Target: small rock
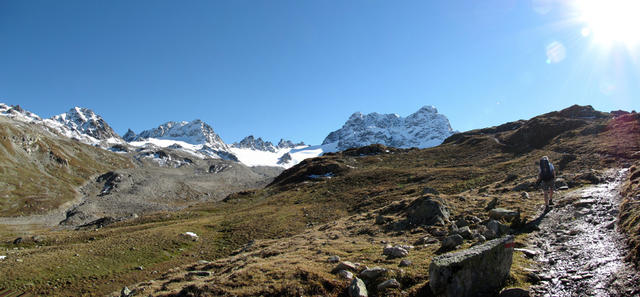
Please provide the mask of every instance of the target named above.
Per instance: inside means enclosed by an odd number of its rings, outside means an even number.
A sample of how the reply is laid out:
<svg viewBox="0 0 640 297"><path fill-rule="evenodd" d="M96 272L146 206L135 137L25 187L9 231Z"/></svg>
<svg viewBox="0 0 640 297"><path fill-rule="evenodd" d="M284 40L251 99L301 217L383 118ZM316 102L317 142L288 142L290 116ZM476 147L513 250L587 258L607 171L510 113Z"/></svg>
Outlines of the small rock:
<svg viewBox="0 0 640 297"><path fill-rule="evenodd" d="M395 279L390 279L378 284L377 289L378 290L380 291L383 290L390 288L398 288L400 287L400 283Z"/></svg>
<svg viewBox="0 0 640 297"><path fill-rule="evenodd" d="M613 230L615 227L615 221L613 221L611 222L604 227L609 230Z"/></svg>
<svg viewBox="0 0 640 297"><path fill-rule="evenodd" d="M348 289L349 295L349 296L354 297L368 297L368 293L366 287L364 283L361 279L357 278L354 278L351 283Z"/></svg>
<svg viewBox="0 0 640 297"><path fill-rule="evenodd" d="M475 235L474 233L473 239L477 242L482 243L486 241L486 237L478 233L476 233ZM486 229L489 231L491 230Z"/></svg>
<svg viewBox="0 0 640 297"><path fill-rule="evenodd" d="M214 275L209 271L189 271L187 275L195 276L206 277Z"/></svg>
<svg viewBox="0 0 640 297"><path fill-rule="evenodd" d="M143 266L138 266L134 269L139 270L141 271L145 269L144 268Z"/></svg>
<svg viewBox="0 0 640 297"><path fill-rule="evenodd" d="M439 249L446 251L455 249L458 245L462 244L464 240L462 236L458 234L454 234L447 237L442 241L441 248Z"/></svg>
<svg viewBox="0 0 640 297"><path fill-rule="evenodd" d="M398 246L393 246L387 245L383 250L383 255L386 255L392 258L398 258L405 257L409 254L408 250L402 247Z"/></svg>
<svg viewBox="0 0 640 297"><path fill-rule="evenodd" d="M128 297L132 295L132 291L127 287L126 286L122 288L121 292L120 297Z"/></svg>
<svg viewBox="0 0 640 297"><path fill-rule="evenodd" d="M182 237L193 241L197 241L199 238L199 237L196 233L192 232L186 232L179 235Z"/></svg>
<svg viewBox="0 0 640 297"><path fill-rule="evenodd" d="M421 238L417 241L414 243L417 245L431 244L439 242L436 238L428 236L426 236Z"/></svg>
<svg viewBox="0 0 640 297"><path fill-rule="evenodd" d="M399 267L407 267L411 265L412 265L412 261L405 259L403 260L399 263Z"/></svg>
<svg viewBox="0 0 640 297"><path fill-rule="evenodd" d="M353 263L348 261L342 261L332 270L337 272L341 270L354 271L356 271L358 266Z"/></svg>
<svg viewBox="0 0 640 297"><path fill-rule="evenodd" d="M459 227L458 234L461 235L463 238L468 239L472 239L473 235L473 234L470 229L469 226L465 226L460 228Z"/></svg>
<svg viewBox="0 0 640 297"><path fill-rule="evenodd" d="M352 272L345 270L340 270L338 273L339 276L343 278L348 280L352 280L354 276Z"/></svg>
<svg viewBox="0 0 640 297"><path fill-rule="evenodd" d="M376 279L381 276L385 275L387 273L387 269L385 268L378 267L374 267L372 268L368 268L362 271L359 275L364 278L371 279Z"/></svg>
<svg viewBox="0 0 640 297"><path fill-rule="evenodd" d="M529 297L530 295L529 291L519 288L507 288L509 289L505 289L500 292L499 297Z"/></svg>
<svg viewBox="0 0 640 297"><path fill-rule="evenodd" d="M467 220L463 219L460 219L456 221L455 224L457 227L461 228L469 225L469 222Z"/></svg>
<svg viewBox="0 0 640 297"><path fill-rule="evenodd" d="M8 257L5 255L0 255L0 261L3 260L4 260Z"/></svg>
<svg viewBox="0 0 640 297"><path fill-rule="evenodd" d="M562 186L561 186L556 189L558 190L567 190L570 188L566 185Z"/></svg>
<svg viewBox="0 0 640 297"><path fill-rule="evenodd" d="M505 225L495 220L490 220L486 225L487 228L495 233L495 236L499 236L508 233L508 227ZM489 238L489 237L485 235L485 237Z"/></svg>
<svg viewBox="0 0 640 297"><path fill-rule="evenodd" d="M385 223L393 221L393 218L381 215L379 215L376 217L375 224L380 225L385 224Z"/></svg>
<svg viewBox="0 0 640 297"><path fill-rule="evenodd" d="M521 216L519 212L506 209L502 208L494 208L489 211L489 217L493 219L498 220L504 219L508 221L512 221L517 219Z"/></svg>
<svg viewBox="0 0 640 297"><path fill-rule="evenodd" d="M519 248L515 248L514 251L518 251L523 253L527 258L534 258L538 253L539 252L535 251L529 249Z"/></svg>
<svg viewBox="0 0 640 297"><path fill-rule="evenodd" d="M329 263L338 263L340 261L340 257L336 255L329 257L328 260Z"/></svg>
<svg viewBox="0 0 640 297"><path fill-rule="evenodd" d="M210 263L210 261L204 260L199 260L197 263L201 265L205 265Z"/></svg>
<svg viewBox="0 0 640 297"><path fill-rule="evenodd" d="M529 194L525 191L521 192L521 197L524 199L528 199L530 198Z"/></svg>
<svg viewBox="0 0 640 297"><path fill-rule="evenodd" d="M13 242L14 246L15 245L19 244L23 242L23 238L21 237L16 238Z"/></svg>

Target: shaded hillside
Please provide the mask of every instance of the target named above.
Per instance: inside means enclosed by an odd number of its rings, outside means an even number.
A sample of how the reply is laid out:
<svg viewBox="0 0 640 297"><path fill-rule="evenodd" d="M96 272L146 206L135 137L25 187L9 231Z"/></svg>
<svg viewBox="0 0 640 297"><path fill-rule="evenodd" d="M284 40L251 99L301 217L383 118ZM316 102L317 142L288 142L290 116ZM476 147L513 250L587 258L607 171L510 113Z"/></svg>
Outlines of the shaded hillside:
<svg viewBox="0 0 640 297"><path fill-rule="evenodd" d="M128 158L60 136L48 132L42 129L37 125L17 121L4 117L0 117L0 216L10 216L42 213L74 199L78 194L75 189L83 184L91 177L99 173L119 168L129 168L134 166Z"/></svg>

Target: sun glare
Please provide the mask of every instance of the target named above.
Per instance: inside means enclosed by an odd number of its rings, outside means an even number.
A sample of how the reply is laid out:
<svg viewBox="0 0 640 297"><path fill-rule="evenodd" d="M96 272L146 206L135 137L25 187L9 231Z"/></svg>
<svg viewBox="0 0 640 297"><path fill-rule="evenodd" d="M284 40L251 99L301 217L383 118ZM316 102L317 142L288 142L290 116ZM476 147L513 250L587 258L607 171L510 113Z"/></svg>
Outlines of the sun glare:
<svg viewBox="0 0 640 297"><path fill-rule="evenodd" d="M629 47L633 47L640 44L640 34L638 31L640 28L640 0L577 0L576 3L581 14L581 19L588 25L581 32L583 36L591 36L596 42L611 45L614 43L621 43Z"/></svg>

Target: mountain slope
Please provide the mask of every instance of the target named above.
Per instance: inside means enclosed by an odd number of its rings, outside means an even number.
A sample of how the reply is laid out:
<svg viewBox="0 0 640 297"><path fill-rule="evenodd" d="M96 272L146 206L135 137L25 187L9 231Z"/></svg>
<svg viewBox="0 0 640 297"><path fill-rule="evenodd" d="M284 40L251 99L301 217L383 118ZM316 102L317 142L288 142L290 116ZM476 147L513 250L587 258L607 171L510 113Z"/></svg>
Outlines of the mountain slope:
<svg viewBox="0 0 640 297"><path fill-rule="evenodd" d="M337 143L337 149L342 150L379 143L388 146L402 148L416 147L421 148L431 147L439 144L453 133L448 120L444 115L438 113L434 107L426 106L405 118L401 117L396 114L384 114L372 113L364 115L358 112L354 113L340 129L330 133L323 142L323 145Z"/></svg>
<svg viewBox="0 0 640 297"><path fill-rule="evenodd" d="M24 119L16 120L12 117L0 117L0 216L9 216L42 213L72 200L79 195L75 189L83 184L94 175L102 172L119 168L128 168L134 166L129 159L104 150L78 142L43 129L36 118L36 122L25 122Z"/></svg>

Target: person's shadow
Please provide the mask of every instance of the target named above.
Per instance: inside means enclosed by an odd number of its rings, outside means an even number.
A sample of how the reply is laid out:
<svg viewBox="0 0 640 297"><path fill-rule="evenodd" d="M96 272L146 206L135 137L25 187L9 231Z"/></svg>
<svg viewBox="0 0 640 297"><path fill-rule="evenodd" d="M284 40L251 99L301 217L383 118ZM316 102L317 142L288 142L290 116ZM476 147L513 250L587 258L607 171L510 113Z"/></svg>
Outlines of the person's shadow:
<svg viewBox="0 0 640 297"><path fill-rule="evenodd" d="M515 230L518 234L526 233L530 233L534 231L538 231L539 229L539 225L545 217L548 212L551 210L549 209L545 209L538 217L531 221L525 223Z"/></svg>

